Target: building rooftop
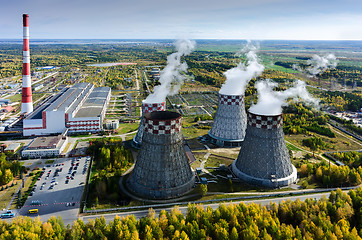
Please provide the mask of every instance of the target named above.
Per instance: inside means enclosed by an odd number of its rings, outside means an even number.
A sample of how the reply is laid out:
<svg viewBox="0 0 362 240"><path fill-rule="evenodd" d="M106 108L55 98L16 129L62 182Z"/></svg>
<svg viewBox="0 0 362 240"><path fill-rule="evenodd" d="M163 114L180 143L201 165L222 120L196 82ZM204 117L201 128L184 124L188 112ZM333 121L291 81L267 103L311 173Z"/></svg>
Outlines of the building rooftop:
<svg viewBox="0 0 362 240"><path fill-rule="evenodd" d="M86 83L77 83L65 91L63 95L60 97L47 108L46 111L52 111L57 110L62 111L66 111L75 100L79 99L83 92L84 93L88 88L88 92L91 85L92 84Z"/></svg>
<svg viewBox="0 0 362 240"><path fill-rule="evenodd" d="M20 143L12 143L8 145L4 150L5 151L14 151L18 149L21 145Z"/></svg>
<svg viewBox="0 0 362 240"><path fill-rule="evenodd" d="M103 109L106 102L106 99L111 88L107 87L100 87L98 88L94 88L92 92L82 106L77 113L76 112L75 118L86 117L96 117L101 115Z"/></svg>
<svg viewBox="0 0 362 240"><path fill-rule="evenodd" d="M92 84L88 84L90 85L86 85L84 91L79 95L75 101L74 100L70 103L68 105L66 109L65 109L67 113L73 113L73 112L79 105L89 93L93 86Z"/></svg>
<svg viewBox="0 0 362 240"><path fill-rule="evenodd" d="M86 117L97 117L101 115L103 108L103 106L93 107L95 106L91 106L87 107L83 107L79 110L75 116L75 118Z"/></svg>
<svg viewBox="0 0 362 240"><path fill-rule="evenodd" d="M105 104L108 94L111 89L108 87L104 87L93 88L93 84L85 83L78 83L73 86L69 88L66 88L46 102L42 104L42 106L34 110L35 111L28 115L26 119L42 119L42 111L64 111L67 113L72 113L81 103L88 94L86 100L82 105L82 106L76 114L75 117L96 117L100 115ZM94 89L91 91L92 88Z"/></svg>
<svg viewBox="0 0 362 240"><path fill-rule="evenodd" d="M52 136L48 137L39 137L35 138L33 142L29 145L27 149L47 149L56 148L62 137L60 136Z"/></svg>

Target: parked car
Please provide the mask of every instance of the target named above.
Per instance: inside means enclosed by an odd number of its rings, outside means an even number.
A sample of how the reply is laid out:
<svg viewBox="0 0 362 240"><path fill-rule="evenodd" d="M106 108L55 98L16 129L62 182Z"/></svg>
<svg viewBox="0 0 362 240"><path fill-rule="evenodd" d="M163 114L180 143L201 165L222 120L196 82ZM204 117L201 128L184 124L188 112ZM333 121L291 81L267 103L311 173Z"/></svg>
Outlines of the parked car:
<svg viewBox="0 0 362 240"><path fill-rule="evenodd" d="M11 212L13 211L8 210L8 211L2 214L1 213L1 218L10 218L14 217L14 213Z"/></svg>

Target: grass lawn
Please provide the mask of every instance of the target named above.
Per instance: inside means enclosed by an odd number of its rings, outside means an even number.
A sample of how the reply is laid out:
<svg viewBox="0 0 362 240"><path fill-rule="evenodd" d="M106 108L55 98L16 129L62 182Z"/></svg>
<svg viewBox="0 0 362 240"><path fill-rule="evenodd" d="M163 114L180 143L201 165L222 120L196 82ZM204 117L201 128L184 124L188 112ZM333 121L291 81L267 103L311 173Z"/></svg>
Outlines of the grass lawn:
<svg viewBox="0 0 362 240"><path fill-rule="evenodd" d="M303 151L303 150L289 143L286 143L288 150L297 151Z"/></svg>
<svg viewBox="0 0 362 240"><path fill-rule="evenodd" d="M6 190L4 185L4 191L0 191L0 208L2 209L6 208L13 196L17 190L19 186L20 183L21 185L21 180L14 180L14 186L7 189ZM11 182L6 185L10 186L11 184Z"/></svg>
<svg viewBox="0 0 362 240"><path fill-rule="evenodd" d="M122 123L117 130L118 134L123 134L135 131L138 129L139 125L139 123Z"/></svg>
<svg viewBox="0 0 362 240"><path fill-rule="evenodd" d="M30 192L31 192L34 185L41 171L42 170L33 170L32 173L33 173L32 176L27 177L24 186L24 188L21 188L21 196L23 203L24 201L24 204L27 199ZM13 209L17 208L17 197L16 197L13 202L11 206L12 210ZM40 186L37 187L38 191L39 191Z"/></svg>
<svg viewBox="0 0 362 240"><path fill-rule="evenodd" d="M225 164L225 166L230 166L228 165L232 164L233 160L220 157L214 155L210 155L205 164L205 167L219 167L221 163L222 164Z"/></svg>
<svg viewBox="0 0 362 240"><path fill-rule="evenodd" d="M63 153L66 153L71 145L71 143L68 143L64 150L63 149Z"/></svg>
<svg viewBox="0 0 362 240"><path fill-rule="evenodd" d="M191 166L195 171L197 167L198 168L199 168L201 164L202 160L203 159L201 159L194 161L191 165Z"/></svg>
<svg viewBox="0 0 362 240"><path fill-rule="evenodd" d="M333 130L332 131L336 133L336 137L332 138L320 135L313 133L313 135L314 135L321 138L324 142L329 144L330 147L322 150L319 150L315 153L321 153L327 151L337 151L354 150L358 150L362 148L362 145L358 143L358 141L347 135L342 133L338 130L332 127L329 127ZM304 150L311 151L309 148L305 147L302 143L303 139L310 138L314 136L308 136L303 134L299 134L297 135L285 135L285 139L293 144L297 146L297 147L287 144L288 149L300 151L300 150ZM291 149L291 148L295 148L296 149Z"/></svg>
<svg viewBox="0 0 362 240"><path fill-rule="evenodd" d="M192 138L198 138L196 137L202 136L208 133L209 129L200 129L195 127L191 127L187 128L183 127L182 130L182 132L185 138L189 139Z"/></svg>
<svg viewBox="0 0 362 240"><path fill-rule="evenodd" d="M10 102L20 102L22 97L22 95L20 94L17 94L13 95L10 97L8 98L12 101Z"/></svg>

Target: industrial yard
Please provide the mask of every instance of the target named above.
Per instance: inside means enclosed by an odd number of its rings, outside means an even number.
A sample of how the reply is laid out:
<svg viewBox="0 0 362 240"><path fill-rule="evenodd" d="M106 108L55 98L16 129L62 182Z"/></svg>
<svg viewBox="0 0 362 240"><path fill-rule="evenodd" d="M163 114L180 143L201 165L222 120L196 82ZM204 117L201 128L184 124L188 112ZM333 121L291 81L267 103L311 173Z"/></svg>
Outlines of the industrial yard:
<svg viewBox="0 0 362 240"><path fill-rule="evenodd" d="M241 60L227 52L210 51L203 52L193 51L194 45L189 41L190 50L180 54L168 44L161 45L165 52L152 52L153 46L143 43L137 46L138 52L127 47L127 55L124 50L114 53L120 60L109 62L107 55L103 55L108 45L85 45L85 49L94 51L88 55L73 49L77 54L64 56L58 46L48 46L62 58L81 63L66 65L54 60L54 66L46 66L37 60L20 76L7 77L2 80L3 85L11 86L0 90L4 110L0 145L5 157L14 164L21 163L19 169L24 172L14 175L13 183L21 183L20 178L27 180L27 187L11 186L9 182L4 185L4 208L8 206L16 216L40 217L43 222L55 215L62 217L64 222L72 224L74 220L92 218L93 214L144 209L155 206L163 208L176 204L184 206L190 203L208 203L222 201L243 201L248 198L270 198L276 202L288 195L313 194L323 190L329 192L339 187L355 188L361 184L362 169L358 164L362 143L358 140L359 130L350 122L345 119L339 120L336 112L345 109L356 111L355 106L359 104L360 84L331 84L329 89L324 89L329 84L314 86L318 81L289 68L284 62L271 67L264 62L270 60L269 52L263 49L259 52L260 58ZM262 98L259 86L262 81L277 97L290 89L301 87L302 91L312 92L314 97L323 101L319 108L303 103L292 101L300 95L284 99L277 114L265 112L253 112L253 108ZM228 82L228 70L248 71L249 62L256 64L256 72L247 79L243 92L224 92L223 83ZM162 84L170 66L175 68L171 79L181 78L183 84L177 92L166 95L164 99L148 100ZM281 61L295 59L299 64L301 59L295 58L290 49L279 53ZM346 101L334 101L340 96L330 90L343 89ZM298 86L291 83L293 78L301 78L307 84ZM43 50L43 45L35 45L34 56ZM184 63L188 63L188 71L175 70ZM266 78L273 78L277 82L270 85ZM28 53L24 53L24 64L28 62ZM175 86L176 82L169 82L168 90ZM175 62L164 60L176 55ZM359 114L348 113L350 117L359 118ZM6 193L10 187L13 194L10 198ZM31 177L41 171L39 178ZM24 195L18 203L19 192ZM111 46L124 49L116 44ZM324 74L331 74L332 69ZM321 74L320 79L327 78Z"/></svg>

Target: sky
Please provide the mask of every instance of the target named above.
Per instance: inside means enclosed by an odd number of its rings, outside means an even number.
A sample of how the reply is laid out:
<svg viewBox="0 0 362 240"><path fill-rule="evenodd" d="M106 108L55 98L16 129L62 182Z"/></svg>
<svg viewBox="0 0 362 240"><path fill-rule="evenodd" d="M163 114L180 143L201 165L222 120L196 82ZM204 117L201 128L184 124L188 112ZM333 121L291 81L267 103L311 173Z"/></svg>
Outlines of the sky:
<svg viewBox="0 0 362 240"><path fill-rule="evenodd" d="M130 1L120 0L0 0L0 39L22 39L22 13L28 13L30 24L30 37L34 39L177 39L181 38L202 39L250 39L254 40L273 39L296 40L362 40L362 0L177 0L134 0Z"/></svg>

